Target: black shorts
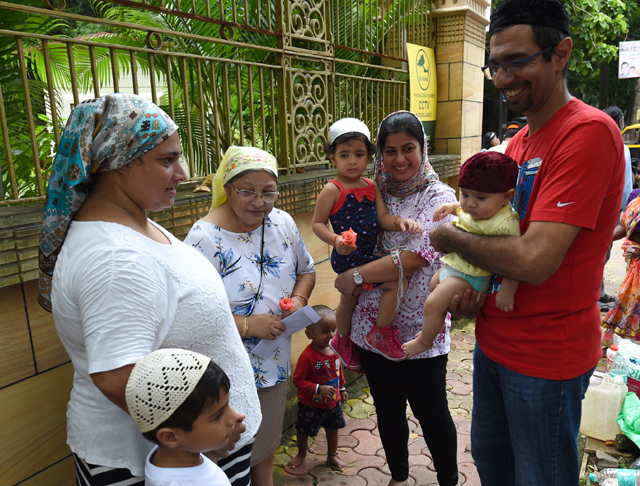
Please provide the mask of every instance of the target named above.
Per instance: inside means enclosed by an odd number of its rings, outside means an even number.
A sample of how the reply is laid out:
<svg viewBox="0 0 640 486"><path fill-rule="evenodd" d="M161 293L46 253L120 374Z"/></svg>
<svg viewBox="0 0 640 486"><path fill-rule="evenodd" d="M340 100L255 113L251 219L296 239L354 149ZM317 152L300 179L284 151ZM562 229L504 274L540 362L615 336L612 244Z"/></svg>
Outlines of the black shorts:
<svg viewBox="0 0 640 486"><path fill-rule="evenodd" d="M330 409L319 408L311 406L298 402L298 418L296 426L298 433L312 437L316 437L321 427L328 429L340 429L345 427L345 422L342 409L341 402L338 402L336 406Z"/></svg>

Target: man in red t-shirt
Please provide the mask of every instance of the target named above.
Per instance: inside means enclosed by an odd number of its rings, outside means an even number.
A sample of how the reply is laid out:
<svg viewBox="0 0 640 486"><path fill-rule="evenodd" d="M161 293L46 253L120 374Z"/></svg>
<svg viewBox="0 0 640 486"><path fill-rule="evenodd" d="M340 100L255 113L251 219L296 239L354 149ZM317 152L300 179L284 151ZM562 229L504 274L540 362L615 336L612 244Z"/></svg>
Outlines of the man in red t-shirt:
<svg viewBox="0 0 640 486"><path fill-rule="evenodd" d="M430 233L432 245L440 251L459 253L469 263L520 282L512 312L502 312L495 306L495 293L502 277L497 278L490 293L476 304L477 292L453 299L450 310L459 313L480 309L477 316L471 449L483 485L578 485L577 437L581 413L581 402L592 372L601 357L601 332L598 302L605 258L620 207L624 175L623 141L617 126L606 114L572 97L567 90L566 71L572 47L567 11L559 0L509 0L491 16L489 61L484 70L505 97L512 113L525 113L528 124L509 142L506 152L522 166L513 205L521 216L521 237L472 236L447 223Z"/></svg>

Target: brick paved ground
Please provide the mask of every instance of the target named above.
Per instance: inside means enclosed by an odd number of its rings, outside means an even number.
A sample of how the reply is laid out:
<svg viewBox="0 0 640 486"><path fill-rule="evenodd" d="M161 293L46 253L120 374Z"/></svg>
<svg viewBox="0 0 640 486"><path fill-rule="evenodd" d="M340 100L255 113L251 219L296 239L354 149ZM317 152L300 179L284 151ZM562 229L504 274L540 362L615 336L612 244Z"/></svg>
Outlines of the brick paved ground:
<svg viewBox="0 0 640 486"><path fill-rule="evenodd" d="M324 464L326 457L326 438L322 430L303 465L295 470L286 467L290 459L297 454L294 432L289 430L285 437L276 457L275 486L317 484L359 486L387 486L390 476L377 429L377 419L374 406L367 387L366 379L360 378L349 389L350 399L344 407L347 426L340 431L339 453L341 459L349 464L348 470L341 473L334 472ZM480 486L479 480L469 451L472 393L472 354L474 343L473 322L458 321L452 334L452 350L449 355L447 384L450 409L458 431L458 460L460 472L460 483L467 486ZM409 445L410 459L410 475L409 486L437 484L436 477L431 458L417 422L408 408L410 431Z"/></svg>
<svg viewBox="0 0 640 486"><path fill-rule="evenodd" d="M378 432L375 411L365 378L360 378L349 389L350 399L344 407L347 426L340 431L340 458L350 465L345 472L339 473L324 465L326 458L326 439L322 430L311 448L313 453L308 454L306 461L300 468L293 470L286 466L291 458L297 453L294 431L288 430L278 451L274 479L275 486L301 485L310 486L318 484L342 486L386 486L390 478ZM447 382L449 405L458 432L458 461L461 486L480 486L480 481L470 453L470 434L472 399L472 354L475 341L473 321L461 320L455 322L452 332L452 349L449 355ZM422 437L420 427L408 409L411 432L409 440L410 466L409 486L438 485L429 451ZM625 275L626 269L620 248L620 242L616 242L612 250L612 256L605 269L605 286L607 293L614 295Z"/></svg>

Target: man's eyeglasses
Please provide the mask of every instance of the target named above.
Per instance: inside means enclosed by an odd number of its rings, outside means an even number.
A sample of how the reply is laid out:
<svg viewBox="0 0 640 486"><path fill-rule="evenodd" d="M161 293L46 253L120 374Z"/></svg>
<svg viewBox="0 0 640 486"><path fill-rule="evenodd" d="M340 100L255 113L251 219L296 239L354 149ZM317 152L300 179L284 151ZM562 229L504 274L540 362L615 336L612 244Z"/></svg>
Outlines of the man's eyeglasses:
<svg viewBox="0 0 640 486"><path fill-rule="evenodd" d="M254 191L248 190L239 190L232 184L230 185L234 188L240 199L247 201L251 201L256 199L259 195L264 203L274 203L278 198L279 194L280 193L276 191L264 192L260 194Z"/></svg>
<svg viewBox="0 0 640 486"><path fill-rule="evenodd" d="M527 58L509 61L502 64L491 64L481 67L481 69L485 77L491 81L501 67L505 73L511 73L513 74L524 68L525 65L537 57L555 48L557 46L552 46L538 52L528 57Z"/></svg>

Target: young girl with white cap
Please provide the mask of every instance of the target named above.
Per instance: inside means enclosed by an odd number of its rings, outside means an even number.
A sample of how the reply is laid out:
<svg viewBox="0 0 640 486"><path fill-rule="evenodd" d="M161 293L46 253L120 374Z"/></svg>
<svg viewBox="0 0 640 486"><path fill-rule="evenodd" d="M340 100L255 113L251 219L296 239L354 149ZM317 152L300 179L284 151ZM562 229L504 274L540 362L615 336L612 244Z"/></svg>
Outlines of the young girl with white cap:
<svg viewBox="0 0 640 486"><path fill-rule="evenodd" d="M334 179L329 180L318 196L312 222L313 231L323 241L333 247L331 258L332 267L337 274L353 268L355 283L360 286L363 282L358 271L358 266L380 258L383 254L375 254L378 236L381 231L407 231L415 233L422 232L421 225L412 220L393 215L388 212L377 185L372 181L362 176L375 151L375 145L371 143L369 128L361 121L354 118L343 118L330 126L329 139L324 148L326 155L336 166L338 173ZM369 345L378 353L394 361L404 360L405 356L392 323L397 307L408 282L404 278L401 286L398 280L377 284L383 290L376 324L366 338ZM332 340L330 346L340 357L347 368L357 370L361 366L350 339L351 315L358 300L357 296L342 296L336 312L338 334ZM333 231L326 224L330 220Z"/></svg>

